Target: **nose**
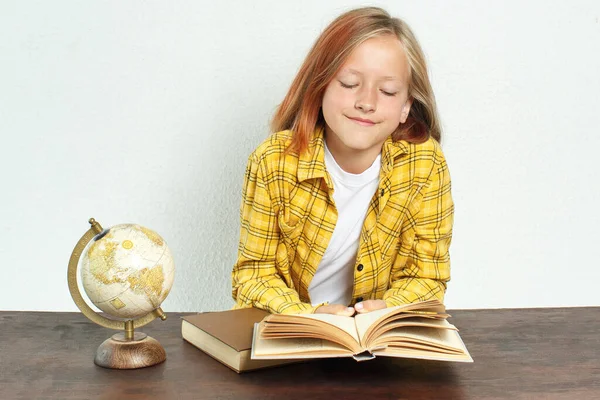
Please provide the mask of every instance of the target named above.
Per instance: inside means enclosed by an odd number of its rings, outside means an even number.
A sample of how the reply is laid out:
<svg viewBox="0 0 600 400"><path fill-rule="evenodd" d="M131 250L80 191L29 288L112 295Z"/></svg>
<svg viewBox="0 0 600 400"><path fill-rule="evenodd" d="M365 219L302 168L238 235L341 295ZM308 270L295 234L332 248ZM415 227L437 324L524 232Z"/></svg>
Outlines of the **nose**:
<svg viewBox="0 0 600 400"><path fill-rule="evenodd" d="M365 113L373 113L376 109L377 94L375 90L367 87L363 87L359 92L355 104L355 108Z"/></svg>

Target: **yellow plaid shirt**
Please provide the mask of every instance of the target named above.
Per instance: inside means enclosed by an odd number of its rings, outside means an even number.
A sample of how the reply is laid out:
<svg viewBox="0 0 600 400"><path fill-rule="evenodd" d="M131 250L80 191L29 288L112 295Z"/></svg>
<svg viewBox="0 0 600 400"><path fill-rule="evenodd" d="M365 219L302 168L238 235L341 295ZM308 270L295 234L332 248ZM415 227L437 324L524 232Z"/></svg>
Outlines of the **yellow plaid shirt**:
<svg viewBox="0 0 600 400"><path fill-rule="evenodd" d="M290 130L273 134L250 155L245 176L241 209L241 232L237 259L232 272L232 294L236 302L235 308L257 307L275 313L313 313L320 304L311 306L308 288L331 238L338 217L333 198L333 184L324 164L324 140L322 130L318 130L309 144L308 151L300 155L284 153L291 139ZM390 306L434 298L443 299L450 272L449 247L451 240L454 210L449 172L439 144L433 138L422 144L411 144L405 141L393 142L389 137L382 149L379 188L370 203L361 234L354 269L352 304L366 299L383 299Z"/></svg>

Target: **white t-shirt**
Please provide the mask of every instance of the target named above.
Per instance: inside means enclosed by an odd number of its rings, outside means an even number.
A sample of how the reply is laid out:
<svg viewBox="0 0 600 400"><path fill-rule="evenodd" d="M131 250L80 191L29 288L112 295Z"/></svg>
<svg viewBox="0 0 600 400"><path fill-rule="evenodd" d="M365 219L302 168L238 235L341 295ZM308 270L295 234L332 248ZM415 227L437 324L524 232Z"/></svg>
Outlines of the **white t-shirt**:
<svg viewBox="0 0 600 400"><path fill-rule="evenodd" d="M338 214L337 222L328 246L313 278L308 289L311 303L315 305L325 302L332 304L338 304L349 305L352 295L354 276L354 267L359 244L360 235L369 205L378 187L381 162L380 154L370 167L361 174L353 174L346 172L338 165L326 145L325 147L325 162L326 168L332 178L334 189L333 197Z"/></svg>

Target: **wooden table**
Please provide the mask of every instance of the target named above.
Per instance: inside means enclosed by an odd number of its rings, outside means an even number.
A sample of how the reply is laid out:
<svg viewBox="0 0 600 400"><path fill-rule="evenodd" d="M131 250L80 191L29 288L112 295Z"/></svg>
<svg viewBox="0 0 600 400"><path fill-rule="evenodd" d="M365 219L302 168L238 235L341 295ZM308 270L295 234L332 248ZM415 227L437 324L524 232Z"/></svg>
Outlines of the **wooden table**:
<svg viewBox="0 0 600 400"><path fill-rule="evenodd" d="M167 353L167 361L157 366L136 370L107 370L93 364L93 356L99 344L115 332L94 325L80 313L0 312L0 399L189 399L325 399L329 400L368 399L600 399L600 308L577 308L450 311L452 321L461 331L461 335L475 360L473 364L452 363L384 358L358 363L351 359L320 360L238 375L183 340L180 333L180 314L169 314L167 321L155 321L141 329L161 342Z"/></svg>

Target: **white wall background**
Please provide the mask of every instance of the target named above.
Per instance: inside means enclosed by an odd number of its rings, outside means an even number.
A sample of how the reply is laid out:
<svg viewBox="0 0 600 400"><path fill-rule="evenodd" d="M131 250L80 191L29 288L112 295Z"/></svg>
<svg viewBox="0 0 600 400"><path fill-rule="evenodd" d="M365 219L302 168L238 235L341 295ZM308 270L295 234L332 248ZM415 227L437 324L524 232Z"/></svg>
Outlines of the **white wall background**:
<svg viewBox="0 0 600 400"><path fill-rule="evenodd" d="M456 210L455 234L452 249L453 278L446 297L449 308L534 307L600 305L598 246L600 218L600 183L597 152L600 145L600 1L575 1L343 1L105 1L101 2L0 0L0 267L1 273L0 310L76 310L66 283L67 264L74 244L89 227L88 218L94 217L105 226L134 221L157 231L168 241L177 262L175 287L162 307L167 311L204 311L230 308L230 272L236 256L240 194L247 155L266 137L268 121L317 35L337 14L358 5L379 5L410 23L426 51L444 128L444 150L451 169Z"/></svg>

